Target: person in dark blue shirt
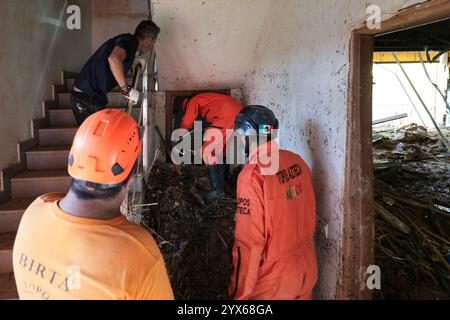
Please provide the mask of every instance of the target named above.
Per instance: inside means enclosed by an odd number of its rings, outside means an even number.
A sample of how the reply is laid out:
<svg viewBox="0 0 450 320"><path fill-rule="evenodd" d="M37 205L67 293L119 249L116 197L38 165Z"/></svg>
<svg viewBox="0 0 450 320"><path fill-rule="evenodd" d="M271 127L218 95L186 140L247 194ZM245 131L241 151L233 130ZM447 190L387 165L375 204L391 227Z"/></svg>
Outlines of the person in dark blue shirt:
<svg viewBox="0 0 450 320"><path fill-rule="evenodd" d="M105 108L108 102L107 93L119 85L125 98L137 102L139 94L128 85L126 75L130 70L132 66L137 52L144 54L148 52L153 48L160 30L160 28L152 21L145 20L139 23L134 34L121 34L107 41L95 52L84 66L74 85L72 96L72 107L78 126L90 115Z"/></svg>

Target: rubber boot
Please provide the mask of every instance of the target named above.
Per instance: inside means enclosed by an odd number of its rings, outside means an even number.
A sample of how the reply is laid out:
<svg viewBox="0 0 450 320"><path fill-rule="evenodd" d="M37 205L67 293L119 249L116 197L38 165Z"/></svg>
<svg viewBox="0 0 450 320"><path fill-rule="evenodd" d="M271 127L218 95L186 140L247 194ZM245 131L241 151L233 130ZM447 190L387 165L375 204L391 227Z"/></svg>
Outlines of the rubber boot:
<svg viewBox="0 0 450 320"><path fill-rule="evenodd" d="M215 165L211 166L208 166L207 169L208 178L209 178L211 185L213 189L212 191L204 195L205 200L218 200L223 199L224 195L223 179L222 166L220 165Z"/></svg>

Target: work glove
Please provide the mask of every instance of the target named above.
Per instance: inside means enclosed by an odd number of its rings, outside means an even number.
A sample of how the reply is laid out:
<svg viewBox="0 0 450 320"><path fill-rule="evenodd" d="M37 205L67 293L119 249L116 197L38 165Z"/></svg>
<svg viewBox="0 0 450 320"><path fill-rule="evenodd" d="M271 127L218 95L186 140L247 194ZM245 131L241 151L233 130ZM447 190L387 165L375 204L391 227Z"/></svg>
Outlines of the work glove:
<svg viewBox="0 0 450 320"><path fill-rule="evenodd" d="M128 87L122 89L122 96L123 94L125 98L132 101L134 106L135 105L138 103L140 95L138 91L134 89L130 86L126 86Z"/></svg>

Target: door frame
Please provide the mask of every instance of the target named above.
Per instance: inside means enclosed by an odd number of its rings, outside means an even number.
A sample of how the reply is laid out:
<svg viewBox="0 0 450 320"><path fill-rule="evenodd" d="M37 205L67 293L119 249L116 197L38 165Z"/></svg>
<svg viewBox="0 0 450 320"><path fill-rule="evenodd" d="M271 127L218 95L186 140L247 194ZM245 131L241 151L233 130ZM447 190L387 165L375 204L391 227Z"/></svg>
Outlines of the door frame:
<svg viewBox="0 0 450 320"><path fill-rule="evenodd" d="M366 25L356 29L352 32L350 44L350 67L348 93L348 105L345 170L343 236L342 256L339 280L337 286L337 299L372 299L372 292L365 284L367 266L374 264L374 222L373 207L374 203L373 188L372 143L372 75L374 37L386 33L412 28L450 18L450 0L432 0L405 9L381 23L381 29L368 29Z"/></svg>

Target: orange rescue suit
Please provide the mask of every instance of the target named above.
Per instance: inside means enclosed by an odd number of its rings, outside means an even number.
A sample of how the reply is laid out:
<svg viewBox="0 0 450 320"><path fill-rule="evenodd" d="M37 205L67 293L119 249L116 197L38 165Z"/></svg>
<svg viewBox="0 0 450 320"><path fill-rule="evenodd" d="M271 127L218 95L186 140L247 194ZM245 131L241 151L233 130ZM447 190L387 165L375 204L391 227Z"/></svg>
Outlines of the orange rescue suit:
<svg viewBox="0 0 450 320"><path fill-rule="evenodd" d="M212 124L205 130L207 131L214 128L220 130L223 143L223 147L218 146L217 149L221 149L222 153L225 149L227 140L231 138L231 134L227 134L226 129L234 129L234 123L236 116L243 108L242 104L234 98L226 95L214 93L206 93L196 95L190 99L185 109L185 114L181 123L180 128L188 130L192 128L197 117L200 116L209 123ZM218 155L212 158L203 155L204 162L211 165L216 164ZM219 143L212 138L211 141L205 141L202 145L204 150L210 143Z"/></svg>
<svg viewBox="0 0 450 320"><path fill-rule="evenodd" d="M238 178L235 240L232 252L233 258L233 271L229 288L229 295L236 300L276 300L311 299L313 289L317 281L318 275L316 257L313 239L316 221L316 212L315 197L309 168L301 157L291 152L278 149L276 142L269 142L269 150L279 151L279 169L276 174L266 175L261 174L261 166L256 162L245 166ZM261 147L249 156L249 164L255 159L256 153L263 153Z"/></svg>

